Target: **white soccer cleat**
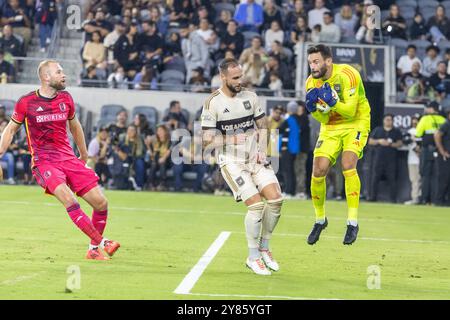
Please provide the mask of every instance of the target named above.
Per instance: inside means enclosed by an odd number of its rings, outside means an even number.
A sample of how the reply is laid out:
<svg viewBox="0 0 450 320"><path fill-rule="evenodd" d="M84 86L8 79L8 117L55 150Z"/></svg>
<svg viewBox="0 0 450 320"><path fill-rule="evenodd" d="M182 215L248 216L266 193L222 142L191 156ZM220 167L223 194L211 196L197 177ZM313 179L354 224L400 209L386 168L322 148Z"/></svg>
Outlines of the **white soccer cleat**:
<svg viewBox="0 0 450 320"><path fill-rule="evenodd" d="M276 272L279 271L279 266L278 264L273 258L271 251L267 250L260 250L261 256L263 261L267 267L269 269Z"/></svg>
<svg viewBox="0 0 450 320"><path fill-rule="evenodd" d="M263 258L259 258L255 260L250 260L248 257L246 263L246 264L248 268L258 275L271 275L271 273L267 268L262 259Z"/></svg>

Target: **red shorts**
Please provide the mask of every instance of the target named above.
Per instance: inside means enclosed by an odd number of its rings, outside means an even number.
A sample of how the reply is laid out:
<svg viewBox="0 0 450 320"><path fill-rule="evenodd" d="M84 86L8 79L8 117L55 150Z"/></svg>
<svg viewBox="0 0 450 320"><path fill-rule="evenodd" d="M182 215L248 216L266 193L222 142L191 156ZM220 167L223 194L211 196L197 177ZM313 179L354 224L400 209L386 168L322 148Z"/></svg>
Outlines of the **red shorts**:
<svg viewBox="0 0 450 320"><path fill-rule="evenodd" d="M45 189L45 192L49 194L53 194L56 188L61 184L67 184L72 191L81 197L98 185L99 178L94 171L86 166L85 163L77 158L75 158L61 162L36 164L36 165L32 170L33 175L40 186Z"/></svg>

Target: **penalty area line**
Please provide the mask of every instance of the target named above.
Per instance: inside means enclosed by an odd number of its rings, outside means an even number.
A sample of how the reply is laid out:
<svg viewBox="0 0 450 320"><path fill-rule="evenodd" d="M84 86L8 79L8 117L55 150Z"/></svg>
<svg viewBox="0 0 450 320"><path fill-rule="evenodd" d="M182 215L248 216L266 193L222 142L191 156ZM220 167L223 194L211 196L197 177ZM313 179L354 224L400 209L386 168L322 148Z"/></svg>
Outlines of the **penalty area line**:
<svg viewBox="0 0 450 320"><path fill-rule="evenodd" d="M188 295L197 296L220 297L241 298L245 298L266 299L274 299L279 300L277 299L292 300L339 300L341 299L331 298L322 298L300 297L287 296L271 295L262 295L240 294L220 294L198 293L188 293Z"/></svg>
<svg viewBox="0 0 450 320"><path fill-rule="evenodd" d="M220 233L216 239L199 260L196 264L185 277L179 285L174 291L175 294L190 294L190 292L197 282L210 263L212 261L231 234L231 232L224 231Z"/></svg>

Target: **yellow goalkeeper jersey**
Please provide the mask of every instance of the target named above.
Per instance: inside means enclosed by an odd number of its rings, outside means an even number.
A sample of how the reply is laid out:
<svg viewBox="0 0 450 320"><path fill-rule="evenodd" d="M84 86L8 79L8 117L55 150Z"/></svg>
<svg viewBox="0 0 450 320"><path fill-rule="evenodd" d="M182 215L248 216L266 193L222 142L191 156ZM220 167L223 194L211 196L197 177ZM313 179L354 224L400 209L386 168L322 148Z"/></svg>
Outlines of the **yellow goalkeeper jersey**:
<svg viewBox="0 0 450 320"><path fill-rule="evenodd" d="M329 113L325 114L319 111L313 112L312 116L321 123L321 131L329 131L345 129L354 129L370 131L370 105L366 97L365 90L360 74L356 69L349 65L345 64L333 64L333 68L331 77L324 81L321 79L315 79L310 75L306 81L306 91L312 88L320 88L326 81L336 91L340 99Z"/></svg>

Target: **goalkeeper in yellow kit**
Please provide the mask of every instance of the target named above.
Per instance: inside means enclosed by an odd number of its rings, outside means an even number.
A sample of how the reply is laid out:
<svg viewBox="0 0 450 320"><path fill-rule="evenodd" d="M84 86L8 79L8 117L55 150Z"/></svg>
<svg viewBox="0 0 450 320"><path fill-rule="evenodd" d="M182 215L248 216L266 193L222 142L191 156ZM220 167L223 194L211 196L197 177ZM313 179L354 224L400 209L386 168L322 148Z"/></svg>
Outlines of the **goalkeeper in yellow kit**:
<svg viewBox="0 0 450 320"><path fill-rule="evenodd" d="M362 157L370 129L370 106L365 94L365 90L359 72L348 64L333 64L331 51L329 47L322 45L316 45L308 49L308 62L311 70L311 74L306 81L306 106L314 118L321 123L320 134L314 152L313 171L311 183L311 194L316 216L316 222L307 240L308 244L313 245L319 240L320 234L327 226L328 222L325 213L326 183L326 177L330 167L334 165L338 156L342 151L342 167L345 180L345 190L348 208L347 230L343 241L344 245L350 245L356 240L359 229L357 220L361 183L356 168L358 160Z"/></svg>

